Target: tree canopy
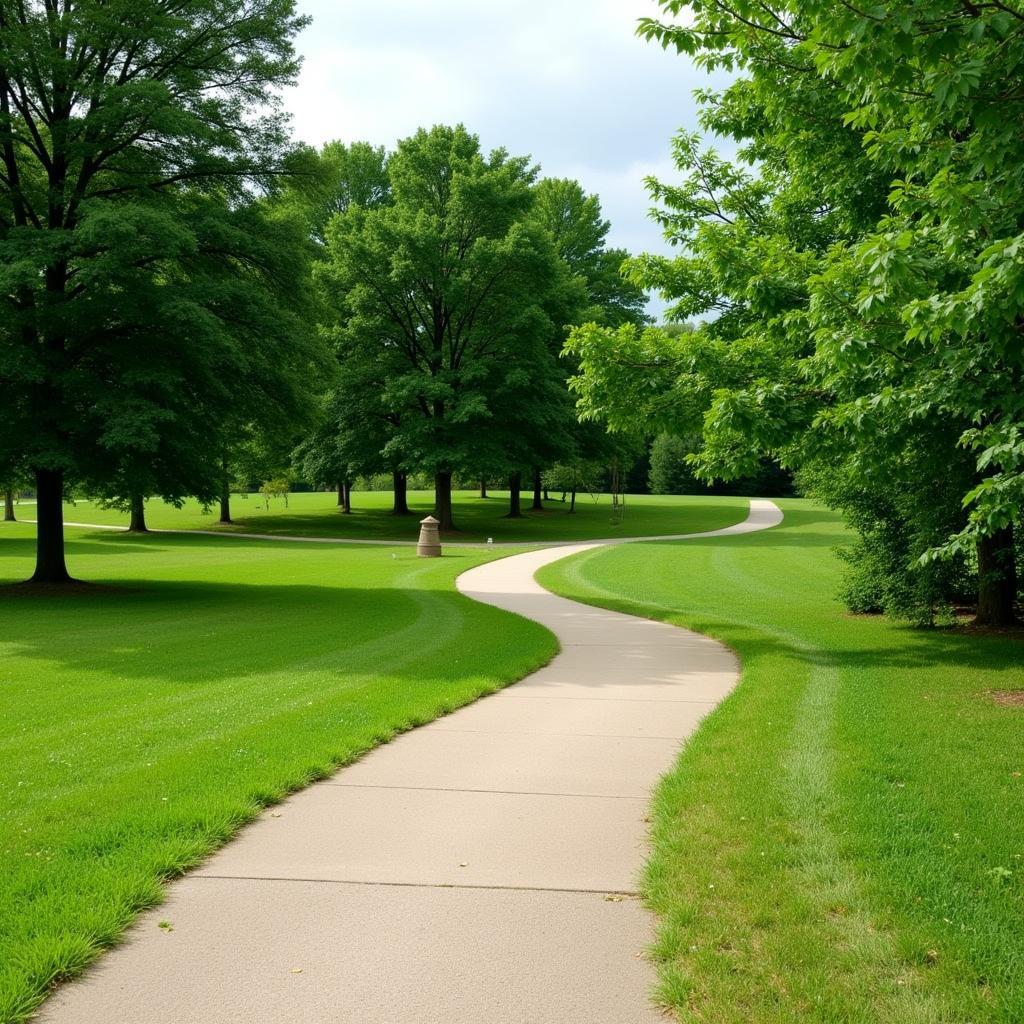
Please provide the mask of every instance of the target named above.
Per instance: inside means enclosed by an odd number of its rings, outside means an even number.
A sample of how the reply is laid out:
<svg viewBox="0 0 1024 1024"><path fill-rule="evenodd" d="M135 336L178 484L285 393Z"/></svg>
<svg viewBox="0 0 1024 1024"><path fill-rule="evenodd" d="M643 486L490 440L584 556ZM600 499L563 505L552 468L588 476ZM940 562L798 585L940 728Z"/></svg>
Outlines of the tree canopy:
<svg viewBox="0 0 1024 1024"><path fill-rule="evenodd" d="M258 197L289 170L285 119L278 92L298 71L291 40L304 23L289 0L199 0L184 6L156 0L90 0L69 4L0 0L0 398L6 410L0 426L0 460L33 473L39 493L37 581L66 581L60 508L64 491L73 482L159 493L174 501L188 493L209 495L225 431L241 419L298 415L310 367L325 364L302 307L309 294L305 244L296 219L268 208Z"/></svg>
<svg viewBox="0 0 1024 1024"><path fill-rule="evenodd" d="M739 142L737 159L724 160L685 132L674 143L682 184L648 183L668 238L685 248L680 258L645 257L632 263L634 279L674 300L672 316L701 321L695 333L673 337L652 329L579 327L567 346L582 366L575 383L585 413L623 430L642 417L674 433L702 432L703 444L690 461L705 478L741 476L765 452L792 466L843 468L818 482L823 494L852 515L864 535L899 537L892 570L917 579L942 576L932 560L975 566L979 620L998 624L1014 617L1013 526L1021 517L1022 316L1019 259L1021 141L1008 126L1022 98L1016 85L1022 17L1000 6L882 3L865 10L834 2L766 6L742 0L687 4L673 0L661 4L668 20L644 19L641 33L693 56L706 68L738 71L738 79L722 91L702 91L702 129ZM957 598L941 581L926 594L925 605Z"/></svg>
<svg viewBox="0 0 1024 1024"><path fill-rule="evenodd" d="M381 415L390 414L390 435L384 451L395 464L429 472L435 475L437 510L444 529L452 529L451 480L458 468L507 467L526 438L549 434L552 404L544 400L544 391L559 379L551 315L574 284L549 234L528 217L533 205L536 172L527 158L511 157L502 149L485 156L476 138L460 126L422 130L400 143L388 162L391 200L370 210L354 204L331 221L327 230L327 258L318 275L327 294L336 300L335 336L342 370L365 380L367 368L374 374Z"/></svg>

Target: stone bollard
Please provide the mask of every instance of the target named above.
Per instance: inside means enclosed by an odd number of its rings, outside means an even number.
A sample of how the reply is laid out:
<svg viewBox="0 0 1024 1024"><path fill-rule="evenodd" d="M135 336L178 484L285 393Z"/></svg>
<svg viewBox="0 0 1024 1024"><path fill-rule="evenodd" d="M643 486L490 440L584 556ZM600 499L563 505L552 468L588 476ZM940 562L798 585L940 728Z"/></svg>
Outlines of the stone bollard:
<svg viewBox="0 0 1024 1024"><path fill-rule="evenodd" d="M417 548L417 554L421 557L440 557L442 553L438 531L439 521L432 516L427 516L421 523L421 528Z"/></svg>

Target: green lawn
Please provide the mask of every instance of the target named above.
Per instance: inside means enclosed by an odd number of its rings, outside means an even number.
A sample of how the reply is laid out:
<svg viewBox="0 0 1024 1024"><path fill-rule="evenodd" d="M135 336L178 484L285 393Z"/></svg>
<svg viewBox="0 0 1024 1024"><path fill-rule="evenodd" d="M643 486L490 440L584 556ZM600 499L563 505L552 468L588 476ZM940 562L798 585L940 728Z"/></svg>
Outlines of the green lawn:
<svg viewBox="0 0 1024 1024"><path fill-rule="evenodd" d="M661 995L685 1020L711 1024L789 1024L795 1020L837 1024L971 1024L1024 1021L1024 707L997 706L989 691L1024 690L1024 641L947 631L919 632L875 618L849 616L833 599L839 569L830 549L844 538L836 517L804 501L783 501L786 523L767 533L702 541L631 545L584 554L541 571L542 582L570 597L687 626L722 639L740 654L744 670L739 687L702 726L658 791L653 812L654 851L644 880L648 899L661 918L655 956L660 965Z"/></svg>
<svg viewBox="0 0 1024 1024"><path fill-rule="evenodd" d="M13 588L0 592L0 1022L24 1020L54 979L76 972L113 941L139 910L160 900L161 881L196 863L266 805L396 734L516 679L550 659L557 644L542 627L464 598L452 589L456 574L490 557L484 550L461 549L436 560L418 560L410 548L344 547L162 535L146 538L69 529L69 562L78 577L114 585L108 589L49 597ZM33 535L28 525L0 524L0 583L26 577L32 569Z"/></svg>
<svg viewBox="0 0 1024 1024"><path fill-rule="evenodd" d="M467 541L526 542L630 536L645 536L704 531L729 525L745 518L748 505L746 498L693 496L628 496L621 521L613 521L610 496L579 495L575 514L568 514L568 504L552 499L543 512L530 512L530 496L523 493L523 519L507 520L508 492L495 492L493 497L481 500L475 492L463 491L454 494L455 518L459 533L450 535L451 540ZM202 529L380 540L416 540L419 520L433 510L433 492L410 491L408 501L415 514L408 517L393 517L391 492L357 492L353 494L353 514L341 515L334 494L320 492L291 494L287 510L282 499L271 499L268 511L261 495L232 496L233 528L218 525L219 509L206 512L193 500L178 510L155 499L147 502L147 524L154 528ZM128 515L85 501L65 506L65 519L71 522L127 525ZM34 518L34 505L20 505L18 516Z"/></svg>

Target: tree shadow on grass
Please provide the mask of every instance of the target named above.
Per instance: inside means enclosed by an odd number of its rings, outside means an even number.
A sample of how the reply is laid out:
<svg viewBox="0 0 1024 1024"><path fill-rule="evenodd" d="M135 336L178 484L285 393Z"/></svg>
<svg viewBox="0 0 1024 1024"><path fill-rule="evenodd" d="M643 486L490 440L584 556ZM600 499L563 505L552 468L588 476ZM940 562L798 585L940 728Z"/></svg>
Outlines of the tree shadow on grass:
<svg viewBox="0 0 1024 1024"><path fill-rule="evenodd" d="M96 574L81 569L79 560L102 556L169 554L186 549L209 552L220 543L219 538L205 535L154 532L147 534L97 530L91 533L71 533L65 540L65 557L70 572L84 582L91 582ZM10 584L16 586L31 575L34 563L36 544L34 536L0 536L0 597ZM248 545L273 546L274 551L287 552L302 551L314 557L317 552L323 553L324 548L299 540L290 543L286 540L249 541L231 540L231 547L219 549L235 558L243 559ZM98 581L106 585L138 590L146 586L146 581L133 578L106 577L104 572L104 578ZM387 551L382 546L353 543L343 546L346 551Z"/></svg>
<svg viewBox="0 0 1024 1024"><path fill-rule="evenodd" d="M57 669L106 674L128 685L141 680L194 685L244 675L258 688L261 675L299 667L390 672L395 663L438 656L437 672L447 671L445 650L456 648L470 618L481 636L499 639L511 620L509 613L476 603L453 591L337 586L254 584L147 580L87 592L74 587L57 602L48 594L26 591L19 597L0 601L3 618L3 642L7 657L28 659L46 666L55 687L65 675Z"/></svg>

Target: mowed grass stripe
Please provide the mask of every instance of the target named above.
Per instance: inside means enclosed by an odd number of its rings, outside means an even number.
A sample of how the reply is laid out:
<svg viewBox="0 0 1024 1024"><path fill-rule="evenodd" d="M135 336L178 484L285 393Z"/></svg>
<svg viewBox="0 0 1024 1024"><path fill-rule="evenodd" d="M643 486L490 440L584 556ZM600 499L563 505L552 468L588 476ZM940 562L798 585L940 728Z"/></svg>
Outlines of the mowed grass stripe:
<svg viewBox="0 0 1024 1024"><path fill-rule="evenodd" d="M647 896L660 918L657 946L662 998L686 1020L735 1024L753 1022L1016 1022L1024 1019L1024 723L1020 710L997 706L988 695L992 689L1024 689L1024 645L1018 639L910 629L881 619L847 615L834 599L839 567L830 550L845 537L837 518L805 501L782 501L787 517L781 528L761 534L701 541L633 545L590 553L541 571L541 581L569 597L689 626L722 639L737 651L744 667L740 686L703 724L657 792L653 817L654 852L644 880Z"/></svg>
<svg viewBox="0 0 1024 1024"><path fill-rule="evenodd" d="M143 538L69 530L69 559L76 576L107 584L109 589L57 597L8 592L0 597L0 754L5 762L0 792L0 1021L24 1020L55 979L75 973L115 940L140 909L160 900L162 882L196 863L269 803L331 771L392 736L521 677L550 659L557 647L551 634L535 624L469 600L454 592L454 576L497 553L461 550L438 560L418 560L410 549L338 547L159 535ZM0 531L0 581L15 581L30 573L33 538L30 526L5 524Z"/></svg>

